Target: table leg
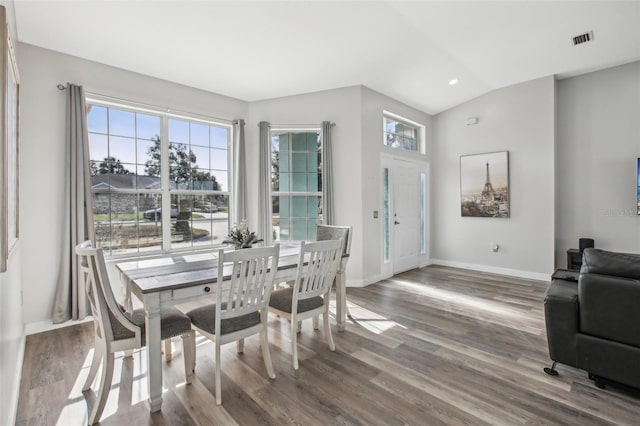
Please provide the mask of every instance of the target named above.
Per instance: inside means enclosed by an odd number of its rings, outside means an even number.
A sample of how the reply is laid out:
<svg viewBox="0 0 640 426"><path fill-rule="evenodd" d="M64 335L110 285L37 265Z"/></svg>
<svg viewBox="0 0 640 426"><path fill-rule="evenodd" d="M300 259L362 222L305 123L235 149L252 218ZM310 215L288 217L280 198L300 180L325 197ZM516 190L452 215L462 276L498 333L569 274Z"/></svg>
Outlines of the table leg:
<svg viewBox="0 0 640 426"><path fill-rule="evenodd" d="M133 308L131 288L131 282L129 278L125 274L121 272L120 277L121 279L121 283L123 287L124 295L124 306L127 312L131 313L133 312Z"/></svg>
<svg viewBox="0 0 640 426"><path fill-rule="evenodd" d="M148 363L148 378L147 376L149 397L147 404L150 412L160 411L162 403L162 370L161 347L160 299L158 294L154 294L147 297L145 303L146 340Z"/></svg>
<svg viewBox="0 0 640 426"><path fill-rule="evenodd" d="M340 332L344 332L346 325L346 289L345 274L343 271L339 271L336 275L336 314L337 330Z"/></svg>

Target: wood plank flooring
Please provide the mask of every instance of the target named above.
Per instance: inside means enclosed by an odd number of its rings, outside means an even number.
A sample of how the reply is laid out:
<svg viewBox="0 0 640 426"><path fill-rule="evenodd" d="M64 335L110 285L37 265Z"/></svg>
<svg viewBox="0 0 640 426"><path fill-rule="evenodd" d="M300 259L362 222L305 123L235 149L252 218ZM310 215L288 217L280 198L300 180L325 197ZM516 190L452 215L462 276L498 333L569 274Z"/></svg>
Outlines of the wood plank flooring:
<svg viewBox="0 0 640 426"><path fill-rule="evenodd" d="M544 326L543 297L547 283L443 267L431 266L402 274L365 288L348 288L348 302L355 322L349 321L345 333L333 332L337 352L329 351L322 329L313 332L310 321L305 321L299 340L300 369L295 373L291 367L289 326L287 321L273 316L269 319L270 347L277 378L269 381L263 364L257 336L246 340L244 354L237 355L233 343L222 348L222 406L215 405L213 344L198 337L196 379L191 385L184 385L180 338L174 341L174 360L163 364L164 388L162 412L150 414L146 408L146 354L144 348L128 358L118 355L112 387L101 425L234 425L273 425L288 424L311 425L520 425L560 424L565 425L640 425L640 394L609 386L604 391L595 387L584 372L560 364L558 377L549 377L541 370L549 364ZM26 345L16 425L86 425L88 404L93 404L94 394L83 395L80 388L88 371L93 341L91 323L28 336Z"/></svg>

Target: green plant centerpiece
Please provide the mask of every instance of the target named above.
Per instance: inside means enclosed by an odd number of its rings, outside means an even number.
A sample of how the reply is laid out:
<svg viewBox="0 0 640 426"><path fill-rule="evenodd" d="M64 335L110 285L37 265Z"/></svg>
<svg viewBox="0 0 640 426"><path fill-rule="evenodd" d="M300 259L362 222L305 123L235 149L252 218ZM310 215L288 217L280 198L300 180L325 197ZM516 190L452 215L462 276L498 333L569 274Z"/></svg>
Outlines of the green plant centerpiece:
<svg viewBox="0 0 640 426"><path fill-rule="evenodd" d="M233 244L236 249L251 248L253 244L264 241L255 235L255 232L250 231L244 221L239 224L234 223L227 237L222 243Z"/></svg>

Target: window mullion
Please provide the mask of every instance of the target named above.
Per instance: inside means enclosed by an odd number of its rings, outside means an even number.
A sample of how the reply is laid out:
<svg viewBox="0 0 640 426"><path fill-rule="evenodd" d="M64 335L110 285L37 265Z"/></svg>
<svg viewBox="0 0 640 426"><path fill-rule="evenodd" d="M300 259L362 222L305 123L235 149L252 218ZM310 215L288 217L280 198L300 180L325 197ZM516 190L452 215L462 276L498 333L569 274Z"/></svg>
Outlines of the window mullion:
<svg viewBox="0 0 640 426"><path fill-rule="evenodd" d="M168 120L166 116L161 117L161 168L162 206L162 212L171 212L171 201L169 179L170 181L169 160ZM171 214L162 214L161 218L162 222L162 248L165 252L171 249Z"/></svg>

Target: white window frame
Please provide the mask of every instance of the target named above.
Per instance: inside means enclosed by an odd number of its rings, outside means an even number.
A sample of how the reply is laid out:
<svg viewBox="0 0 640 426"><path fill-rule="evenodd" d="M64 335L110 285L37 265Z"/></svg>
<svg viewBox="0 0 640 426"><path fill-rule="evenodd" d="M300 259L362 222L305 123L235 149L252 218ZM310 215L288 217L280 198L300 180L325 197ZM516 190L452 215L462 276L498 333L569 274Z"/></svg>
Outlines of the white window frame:
<svg viewBox="0 0 640 426"><path fill-rule="evenodd" d="M87 106L92 105L159 116L161 120L160 136L161 148L161 165L160 176L161 190L145 189L122 189L99 191L105 193L129 194L133 195L144 194L159 194L161 198L161 206L163 212L171 211L171 195L227 195L229 208L231 208L234 189L232 184L233 124L229 121L192 113L177 113L168 108L156 107L119 99L115 101L110 97L93 94L86 94L85 99ZM227 172L228 190L222 191L171 189L170 184L169 157L169 146L168 129L169 119L175 119L228 128L229 132L227 148ZM222 247L226 244L221 243L217 245L171 248L171 215L162 215L162 242L159 250L144 252L119 253L115 254L104 252L105 257L111 259L121 259L139 257L164 255L168 253L177 253L187 251L206 251L216 247ZM229 230L231 214L229 215L227 226ZM92 197L94 192L92 188Z"/></svg>
<svg viewBox="0 0 640 426"><path fill-rule="evenodd" d="M295 133L314 132L321 136L321 127L298 127L292 126L294 127L272 127L270 130L269 140L270 144L270 152L272 152L272 137L277 134L286 133ZM324 197L324 185L323 190L314 192L300 192L286 191L284 192L271 190L271 221L273 224L273 199L277 196L299 196L308 197L313 196L320 197ZM323 223L324 219L323 214L318 214L318 223ZM321 142L320 152L321 154L321 161L324 161L322 146L322 138L320 138ZM297 241L289 239L284 241ZM273 169L271 166L271 173L273 173ZM278 239L273 241L280 241L279 237Z"/></svg>
<svg viewBox="0 0 640 426"><path fill-rule="evenodd" d="M424 155L426 152L426 126L422 124L386 110L383 110L382 129L382 143L384 147L397 151L420 154ZM408 150L403 148L387 145L386 140L386 125L387 119L402 123L417 129L418 135L418 139L417 141L418 147L417 151Z"/></svg>

